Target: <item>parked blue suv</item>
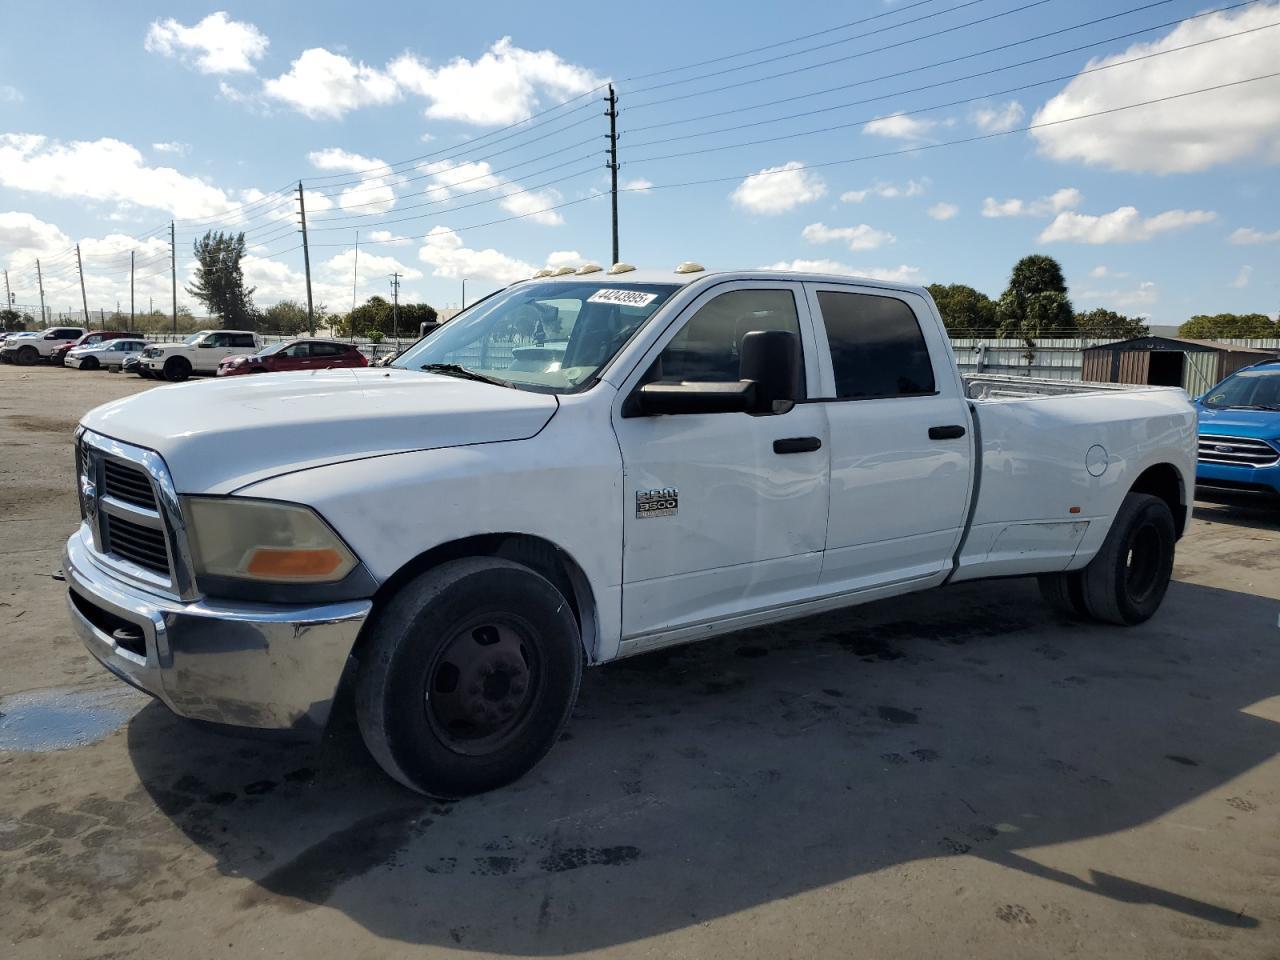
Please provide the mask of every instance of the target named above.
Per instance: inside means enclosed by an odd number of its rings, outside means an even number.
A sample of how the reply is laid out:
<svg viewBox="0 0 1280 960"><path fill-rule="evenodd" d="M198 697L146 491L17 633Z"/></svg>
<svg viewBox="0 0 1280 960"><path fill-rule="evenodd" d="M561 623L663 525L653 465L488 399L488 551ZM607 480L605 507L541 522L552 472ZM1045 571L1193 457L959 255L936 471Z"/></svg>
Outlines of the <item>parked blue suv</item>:
<svg viewBox="0 0 1280 960"><path fill-rule="evenodd" d="M1238 371L1196 400L1199 416L1199 444L1197 483L1204 486L1280 495L1280 360L1263 362Z"/></svg>

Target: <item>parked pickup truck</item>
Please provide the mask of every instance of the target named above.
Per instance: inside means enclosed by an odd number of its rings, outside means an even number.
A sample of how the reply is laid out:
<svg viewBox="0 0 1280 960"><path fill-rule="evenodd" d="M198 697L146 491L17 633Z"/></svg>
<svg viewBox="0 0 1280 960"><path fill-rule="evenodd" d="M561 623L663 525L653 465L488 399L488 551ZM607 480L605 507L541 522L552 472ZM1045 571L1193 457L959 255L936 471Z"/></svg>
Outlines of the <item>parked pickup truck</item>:
<svg viewBox="0 0 1280 960"><path fill-rule="evenodd" d="M215 374L222 360L234 355L255 352L262 347L262 339L252 332L231 330L203 330L192 334L179 343L153 343L143 351L138 371L141 375L177 382L185 380L194 372Z"/></svg>
<svg viewBox="0 0 1280 960"><path fill-rule="evenodd" d="M966 383L957 370L937 309L924 289L844 277L762 271L709 273L685 263L675 272L638 272L622 264L521 281L478 303L410 348L389 367L236 378L155 389L90 411L76 434L82 525L65 545L71 619L89 650L110 670L187 717L245 727L317 732L326 724L341 680L352 682L359 726L374 757L395 780L432 796L453 797L497 787L525 773L552 747L571 712L583 667L657 648L975 578L1038 574L1046 598L1066 613L1121 625L1141 623L1159 608L1191 510L1197 416L1182 391L989 377ZM541 319L566 346L541 365L511 362L531 321Z"/></svg>
<svg viewBox="0 0 1280 960"><path fill-rule="evenodd" d="M51 360L61 347L74 344L86 334L86 329L78 327L51 327L41 331L26 333L17 333L6 338L0 351L0 360L25 365L32 365L41 360Z"/></svg>

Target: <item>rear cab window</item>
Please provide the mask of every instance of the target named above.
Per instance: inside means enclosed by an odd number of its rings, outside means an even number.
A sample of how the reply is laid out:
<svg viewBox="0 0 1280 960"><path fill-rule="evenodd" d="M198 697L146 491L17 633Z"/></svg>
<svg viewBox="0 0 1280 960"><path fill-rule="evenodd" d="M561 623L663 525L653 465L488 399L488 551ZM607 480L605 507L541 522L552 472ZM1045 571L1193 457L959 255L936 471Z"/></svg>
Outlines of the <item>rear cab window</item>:
<svg viewBox="0 0 1280 960"><path fill-rule="evenodd" d="M822 321L829 342L837 399L850 400L932 395L936 393L936 382L929 350L922 330L913 310L905 301L891 295L819 290L816 294Z"/></svg>

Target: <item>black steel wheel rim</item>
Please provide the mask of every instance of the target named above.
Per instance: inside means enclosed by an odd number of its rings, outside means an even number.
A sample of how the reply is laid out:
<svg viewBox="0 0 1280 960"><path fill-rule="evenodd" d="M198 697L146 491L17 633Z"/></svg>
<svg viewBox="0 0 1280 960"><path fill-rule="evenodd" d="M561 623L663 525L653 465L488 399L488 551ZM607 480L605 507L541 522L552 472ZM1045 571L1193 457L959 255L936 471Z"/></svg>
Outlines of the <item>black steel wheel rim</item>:
<svg viewBox="0 0 1280 960"><path fill-rule="evenodd" d="M1161 538L1155 525L1148 523L1140 526L1131 534L1126 555L1125 581L1126 591L1133 602L1140 603L1147 599L1157 587L1161 566Z"/></svg>
<svg viewBox="0 0 1280 960"><path fill-rule="evenodd" d="M504 614L485 614L454 630L441 648L427 672L424 685L424 705L428 723L441 742L455 752L472 756L488 755L503 748L519 735L529 716L542 673L533 628L519 616Z"/></svg>

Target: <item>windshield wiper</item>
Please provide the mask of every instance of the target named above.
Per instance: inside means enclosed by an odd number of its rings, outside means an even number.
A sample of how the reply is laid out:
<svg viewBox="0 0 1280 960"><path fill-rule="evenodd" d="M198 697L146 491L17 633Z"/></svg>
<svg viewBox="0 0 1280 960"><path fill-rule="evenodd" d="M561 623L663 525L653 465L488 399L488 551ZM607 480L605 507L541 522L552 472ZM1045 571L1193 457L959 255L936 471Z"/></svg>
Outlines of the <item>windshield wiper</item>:
<svg viewBox="0 0 1280 960"><path fill-rule="evenodd" d="M422 365L420 369L427 372L432 372L509 388L514 388L511 382L474 371L457 364L447 363L428 363Z"/></svg>

